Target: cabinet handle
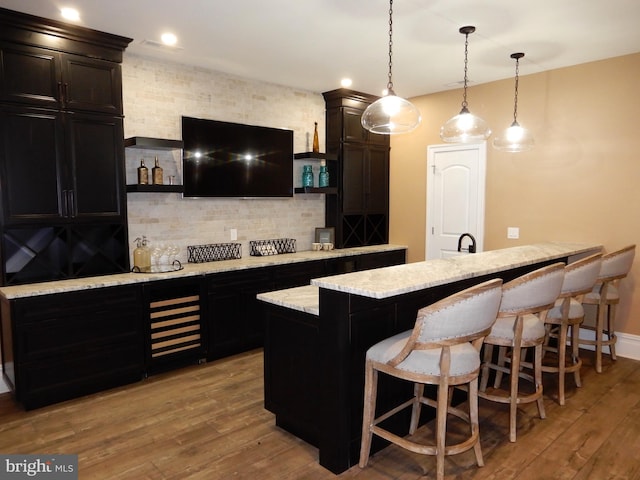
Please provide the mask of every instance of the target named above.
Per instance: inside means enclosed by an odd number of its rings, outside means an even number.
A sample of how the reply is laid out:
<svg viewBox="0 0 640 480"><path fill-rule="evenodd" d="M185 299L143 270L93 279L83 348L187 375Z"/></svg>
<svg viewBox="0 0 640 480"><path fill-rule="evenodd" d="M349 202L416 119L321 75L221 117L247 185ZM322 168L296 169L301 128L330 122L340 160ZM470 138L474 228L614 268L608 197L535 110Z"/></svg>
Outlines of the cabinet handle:
<svg viewBox="0 0 640 480"><path fill-rule="evenodd" d="M58 88L58 94L60 103L63 104L64 102L64 95L63 86L62 82L58 82L57 86Z"/></svg>
<svg viewBox="0 0 640 480"><path fill-rule="evenodd" d="M68 207L68 190L63 190L62 193L62 212L61 212L63 217L67 217Z"/></svg>
<svg viewBox="0 0 640 480"><path fill-rule="evenodd" d="M63 88L63 92L64 102L66 106L68 94L68 83L64 83Z"/></svg>
<svg viewBox="0 0 640 480"><path fill-rule="evenodd" d="M72 190L68 191L69 200L68 205L69 205L69 209L68 216L73 218L74 216L75 218L75 197L74 193L76 193Z"/></svg>

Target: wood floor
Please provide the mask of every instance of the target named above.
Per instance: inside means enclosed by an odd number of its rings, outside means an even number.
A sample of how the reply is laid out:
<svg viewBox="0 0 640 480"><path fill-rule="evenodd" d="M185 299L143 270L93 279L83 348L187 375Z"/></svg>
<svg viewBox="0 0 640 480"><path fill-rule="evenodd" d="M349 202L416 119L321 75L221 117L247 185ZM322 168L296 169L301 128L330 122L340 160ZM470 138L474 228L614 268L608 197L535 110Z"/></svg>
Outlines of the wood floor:
<svg viewBox="0 0 640 480"><path fill-rule="evenodd" d="M356 466L337 477L317 464L317 450L274 426L274 416L263 409L262 376L262 350L256 350L242 355L153 377L133 385L25 413L8 394L0 395L0 453L78 453L80 479L303 479L308 480L356 478L362 480L395 479L407 480L435 476L435 460L430 457L421 457L391 446L373 456L368 467L363 470ZM607 356L602 374L595 374L589 352L584 352L583 388L576 389L571 377L567 380L567 406L560 407L553 397L556 382L545 374L546 420L538 419L535 404L524 405L519 413L518 440L514 445L508 441L507 409L503 406L480 401L481 433L485 467L477 468L471 451L449 458L445 470L448 479L594 479L640 479L640 362L621 358L613 364ZM430 424L420 428L418 435L432 435Z"/></svg>

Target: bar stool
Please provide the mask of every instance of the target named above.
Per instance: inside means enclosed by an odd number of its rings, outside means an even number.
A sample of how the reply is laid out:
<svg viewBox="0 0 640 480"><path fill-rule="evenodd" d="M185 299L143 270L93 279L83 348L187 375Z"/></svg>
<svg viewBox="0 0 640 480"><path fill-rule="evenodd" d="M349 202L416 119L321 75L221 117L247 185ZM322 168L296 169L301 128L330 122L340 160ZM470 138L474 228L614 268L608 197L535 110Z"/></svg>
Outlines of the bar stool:
<svg viewBox="0 0 640 480"><path fill-rule="evenodd" d="M596 282L602 263L602 254L595 254L565 266L565 274L560 295L553 308L549 310L545 319L547 335L543 352L551 351L557 354L555 365L545 364L543 359L542 372L558 373L558 401L559 405L565 405L565 374L573 373L576 386L581 387L580 369L582 364L579 354L579 328L584 319L584 310L581 302L583 295L591 291ZM567 366L566 358L567 352L567 340L570 330L571 364ZM548 343L550 338L558 339L556 346L552 346Z"/></svg>
<svg viewBox="0 0 640 480"><path fill-rule="evenodd" d="M484 466L479 438L477 384L480 365L480 350L484 336L489 332L496 318L502 294L500 279L494 279L460 292L419 310L414 328L384 340L373 346L366 352L364 403L361 448L359 465L363 469L368 463L373 433L414 453L436 456L437 479L443 479L445 455L457 454L473 448L478 466ZM435 445L418 443L389 432L377 424L410 406L413 409L408 434L413 435L417 430L422 404L436 408L436 418ZM414 397L375 419L378 371L414 383ZM447 414L455 415L469 423L471 432L469 438L454 445L446 445L446 430ZM468 412L450 405L450 387L468 385ZM424 397L424 384L437 385L437 400Z"/></svg>
<svg viewBox="0 0 640 480"><path fill-rule="evenodd" d="M509 426L509 438L511 442L516 442L517 405L536 401L540 418L546 418L542 395L543 390L541 362L545 333L544 320L548 310L553 307L561 289L564 277L564 263L555 263L519 277L503 285L503 295L498 317L490 333L484 340L484 357L479 397L492 401L509 404L510 409ZM530 347L534 347L534 359L530 366L533 370L533 376L520 369L525 365L521 360L522 350ZM518 386L519 378L523 378L534 383L535 391L529 395L520 394ZM490 393L486 392L490 369L496 371L494 386L495 390ZM510 374L510 387L508 391L499 390L503 373ZM493 363L493 345L500 346L497 363ZM507 356L507 348L510 348L510 356ZM510 363L510 368L505 367L505 363Z"/></svg>
<svg viewBox="0 0 640 480"><path fill-rule="evenodd" d="M596 305L595 327L583 326L587 330L595 331L595 340L580 338L578 344L595 346L595 368L598 373L602 373L602 347L608 345L611 359L616 361L615 347L616 339L614 323L616 308L620 301L618 286L620 280L626 277L632 266L635 254L635 245L631 245L617 251L602 256L602 263L597 282L590 293L584 296L582 305Z"/></svg>

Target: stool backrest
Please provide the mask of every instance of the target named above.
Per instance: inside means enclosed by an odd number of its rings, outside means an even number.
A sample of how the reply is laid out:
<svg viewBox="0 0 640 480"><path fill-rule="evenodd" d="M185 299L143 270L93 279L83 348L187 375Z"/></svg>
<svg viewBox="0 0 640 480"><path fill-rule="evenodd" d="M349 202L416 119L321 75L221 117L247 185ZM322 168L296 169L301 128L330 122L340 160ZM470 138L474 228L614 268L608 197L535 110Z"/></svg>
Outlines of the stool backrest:
<svg viewBox="0 0 640 480"><path fill-rule="evenodd" d="M565 268L565 274L560 296L563 297L572 297L590 292L597 281L600 273L602 262L602 254L598 253L584 258L568 265Z"/></svg>
<svg viewBox="0 0 640 480"><path fill-rule="evenodd" d="M507 317L539 312L550 309L554 304L560 294L564 278L564 263L560 262L541 268L517 278L503 285L503 294L498 316Z"/></svg>
<svg viewBox="0 0 640 480"><path fill-rule="evenodd" d="M598 279L599 282L609 281L624 278L630 270L634 259L636 246L634 244L614 252L607 254L602 257L602 263Z"/></svg>
<svg viewBox="0 0 640 480"><path fill-rule="evenodd" d="M493 279L457 293L419 310L417 316L416 322L410 338L400 354L396 358L396 362L400 361L408 355L412 350L419 349L433 348L446 345L453 345L467 341L473 341L488 334L496 318L502 295L502 279Z"/></svg>

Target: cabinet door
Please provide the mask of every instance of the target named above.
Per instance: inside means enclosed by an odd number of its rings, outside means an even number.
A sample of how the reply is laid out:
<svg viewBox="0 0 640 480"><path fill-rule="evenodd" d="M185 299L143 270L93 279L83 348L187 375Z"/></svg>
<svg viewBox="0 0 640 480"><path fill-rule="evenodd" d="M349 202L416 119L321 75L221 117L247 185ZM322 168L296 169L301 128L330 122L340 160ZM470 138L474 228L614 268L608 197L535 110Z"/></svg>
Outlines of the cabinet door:
<svg viewBox="0 0 640 480"><path fill-rule="evenodd" d="M10 44L0 44L1 52L0 59L1 63L0 74L0 100L7 102L27 103L36 106L59 107L61 90L60 77L60 59L59 54L43 48L32 47Z"/></svg>
<svg viewBox="0 0 640 480"><path fill-rule="evenodd" d="M103 112L117 115L122 113L122 99L121 68L119 64L103 60L74 55L62 54L62 90L64 97L64 105L67 110L81 110L95 112Z"/></svg>
<svg viewBox="0 0 640 480"><path fill-rule="evenodd" d="M79 220L91 219L118 220L124 213L124 155L122 119L117 117L83 114L69 114L67 118L67 127L69 142L69 150L71 193L69 200L71 216Z"/></svg>
<svg viewBox="0 0 640 480"><path fill-rule="evenodd" d="M364 105L362 110L347 107L343 108L343 141L348 142L363 142L367 141L368 133L362 126L361 121L362 114L367 105Z"/></svg>
<svg viewBox="0 0 640 480"><path fill-rule="evenodd" d="M365 176L365 208L368 213L386 213L388 210L389 194L389 148L384 146L379 147L370 146L368 149L368 155Z"/></svg>
<svg viewBox="0 0 640 480"><path fill-rule="evenodd" d="M3 109L0 113L0 163L4 224L29 223L57 220L64 216L64 188L61 184L65 175L63 159L63 139L61 115L54 112L19 107L15 109Z"/></svg>
<svg viewBox="0 0 640 480"><path fill-rule="evenodd" d="M208 286L209 294L209 346L207 359L211 360L220 358L254 348L262 345L264 328L263 324L262 303L256 299L256 293L271 290L270 270L266 268L214 275L210 277Z"/></svg>
<svg viewBox="0 0 640 480"><path fill-rule="evenodd" d="M364 201L365 189L364 177L365 171L366 153L366 149L365 145L343 144L342 172L342 209L344 214L359 213L363 212L365 207Z"/></svg>

